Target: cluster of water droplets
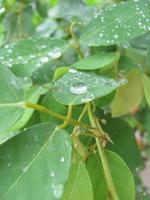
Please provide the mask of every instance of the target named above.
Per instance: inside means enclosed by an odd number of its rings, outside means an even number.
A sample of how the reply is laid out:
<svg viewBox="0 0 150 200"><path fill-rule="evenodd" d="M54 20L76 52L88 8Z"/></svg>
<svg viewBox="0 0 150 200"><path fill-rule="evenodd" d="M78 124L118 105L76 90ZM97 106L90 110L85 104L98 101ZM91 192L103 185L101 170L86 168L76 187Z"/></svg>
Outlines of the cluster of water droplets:
<svg viewBox="0 0 150 200"><path fill-rule="evenodd" d="M124 79L122 79L118 81L102 76L96 75L95 73L91 72L82 72L75 69L74 68L70 68L69 71L70 72L57 81L55 85L59 92L67 93L66 96L69 92L74 95L75 95L80 98L81 103L82 103L88 102L94 99L95 97L104 96L107 91L112 88L112 90L118 87L119 85L126 84L126 80ZM98 95L97 93L98 91Z"/></svg>
<svg viewBox="0 0 150 200"><path fill-rule="evenodd" d="M88 43L92 44L97 42L107 44L109 45L118 43L121 41L120 40L124 41L137 36L140 31L142 35L142 33L150 31L150 22L149 13L150 5L150 1L141 1L135 0L131 3L127 2L123 2L119 4L114 4L108 7L103 10L101 10L95 14L95 21L92 21L87 27L87 31L83 34L83 38L88 39ZM130 6L132 8L132 13L127 14L127 10L130 10ZM99 37L94 37L94 33L99 34ZM134 18L132 15L133 12L135 16ZM120 16L118 16L118 13L120 13ZM89 38L90 36L91 34L91 39ZM90 33L89 35L89 31L90 29ZM86 40L85 43L87 42Z"/></svg>
<svg viewBox="0 0 150 200"><path fill-rule="evenodd" d="M22 40L17 43L18 42L15 43L7 44L2 48L0 50L0 62L1 64L10 68L13 67L23 67L21 66L27 67L32 66L32 65L38 68L39 67L46 63L47 63L52 60L58 59L62 55L62 51L60 47L56 46L51 47L51 46L44 44L38 44L38 41L30 40L26 42L32 42L28 48L27 44L25 45L22 44L23 41ZM30 47L33 42L33 44L31 48Z"/></svg>
<svg viewBox="0 0 150 200"><path fill-rule="evenodd" d="M50 179L50 186L51 188L47 187L44 189L48 190L51 190L53 195L56 199L60 199L62 197L64 186L64 184L67 179L67 177L64 177L64 175L67 171L68 172L71 161L71 156L69 152L73 151L72 150L72 145L71 145L69 136L66 134L64 134L63 137L62 152L59 145L56 146L55 142L50 145L49 151L54 155L55 153L55 157L53 161L53 164L51 164L50 170L48 173L48 175ZM61 153L57 154L58 151ZM57 165L58 167L58 168L56 167ZM59 150L57 150L58 148ZM63 170L63 174L62 172Z"/></svg>
<svg viewBox="0 0 150 200"><path fill-rule="evenodd" d="M51 186L52 191L54 196L56 199L60 199L62 195L63 191L64 185L58 182L58 180L61 178L57 176L59 176L59 174L54 170L56 169L51 169L51 171L49 173L50 178L52 183ZM64 156L60 156L62 157L58 158L58 162L61 164L65 163L65 158ZM66 144L65 146L67 147Z"/></svg>

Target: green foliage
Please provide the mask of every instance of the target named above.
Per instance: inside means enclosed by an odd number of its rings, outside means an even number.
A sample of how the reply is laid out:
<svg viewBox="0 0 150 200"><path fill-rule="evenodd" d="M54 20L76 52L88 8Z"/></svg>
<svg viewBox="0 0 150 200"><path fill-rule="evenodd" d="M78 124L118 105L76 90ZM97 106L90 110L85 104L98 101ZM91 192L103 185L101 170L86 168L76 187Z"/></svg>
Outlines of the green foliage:
<svg viewBox="0 0 150 200"><path fill-rule="evenodd" d="M29 198L34 199L42 199L44 195L47 199L49 198L54 200L59 198L62 194L64 185L67 179L71 162L71 144L70 139L68 133L64 130L58 129L54 124L49 123L45 124L40 124L33 127L21 133L16 137L2 145L0 149L1 161L1 189L0 191L1 199L7 199L18 198L25 199ZM7 180L5 176L8 173L13 175L8 178Z"/></svg>
<svg viewBox="0 0 150 200"><path fill-rule="evenodd" d="M135 199L135 195L134 180L132 175L130 171L125 163L118 155L111 151L106 150L108 151L106 153L108 161L113 180L119 195L119 199L126 200L133 200ZM97 191L95 194L95 200L99 198L97 197L100 197L100 199L105 199L109 198L109 193L107 190L107 184L106 184L103 172L103 168L98 156L97 153L95 153L90 156L90 157L87 164L88 170L91 177L93 188ZM93 169L95 170L94 175L93 173ZM125 187L125 185L128 185L128 187ZM96 176L97 174L98 172L98 177ZM100 191L103 190L103 192ZM121 172L123 171L124 173ZM99 183L100 181L100 185Z"/></svg>
<svg viewBox="0 0 150 200"><path fill-rule="evenodd" d="M97 75L96 74L91 72L91 73L77 71L76 70L74 74L74 69L72 69L61 78L57 80L54 86L55 92L54 90L54 95L57 101L63 104L69 105L70 104L74 105L83 103L88 102L96 98L105 96L121 85L121 83L109 78ZM73 70L73 74L72 71L72 70Z"/></svg>
<svg viewBox="0 0 150 200"><path fill-rule="evenodd" d="M72 165L70 172L70 176L67 183L65 187L64 193L62 199L63 200L77 200L75 199L83 200L81 199L93 200L93 195L91 182L86 168L85 167L83 163L79 163L77 166L77 164Z"/></svg>
<svg viewBox="0 0 150 200"><path fill-rule="evenodd" d="M145 165L145 160L149 159L150 131L149 119L150 91L150 0L136 0L132 1L112 0L107 1L101 0L38 0L34 1L28 0L21 1L13 0L0 1L0 115L0 200L58 200L139 200L148 200L150 196L140 180L139 172Z"/></svg>
<svg viewBox="0 0 150 200"><path fill-rule="evenodd" d="M103 11L99 13L98 14L95 19L90 22L85 28L83 31L82 35L81 40L85 45L96 46L105 45L107 46L121 43L136 37L145 33L149 31L150 21L150 15L149 11L150 7L150 1L144 0L142 1L131 1L124 3L116 5L113 5L107 8Z"/></svg>

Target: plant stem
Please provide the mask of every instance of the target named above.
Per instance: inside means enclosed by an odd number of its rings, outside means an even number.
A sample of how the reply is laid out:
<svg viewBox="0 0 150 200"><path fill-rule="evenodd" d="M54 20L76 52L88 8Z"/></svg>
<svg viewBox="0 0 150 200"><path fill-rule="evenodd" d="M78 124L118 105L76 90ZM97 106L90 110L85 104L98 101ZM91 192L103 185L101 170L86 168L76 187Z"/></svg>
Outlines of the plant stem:
<svg viewBox="0 0 150 200"><path fill-rule="evenodd" d="M54 117L63 121L67 120L66 119L66 116L61 115L53 111L52 111L41 105L36 104L29 102L25 102L24 105L25 108L29 108L42 112ZM78 121L75 121L77 120L71 118L69 121L69 123L75 126L86 126L86 125Z"/></svg>
<svg viewBox="0 0 150 200"><path fill-rule="evenodd" d="M67 119L65 119L63 124L59 125L59 127L63 129L67 127L68 123L69 124L72 117L72 111L73 107L74 106L70 105L68 107L68 112L66 118Z"/></svg>
<svg viewBox="0 0 150 200"><path fill-rule="evenodd" d="M74 25L79 24L78 22L72 22L72 24L70 26L69 30L72 38L73 38L75 45L74 47L76 51L80 58L81 59L84 57L82 52L80 46L79 42L75 34L74 33L73 29Z"/></svg>
<svg viewBox="0 0 150 200"><path fill-rule="evenodd" d="M105 151L103 147L101 142L100 142L99 138L95 137L97 138L95 138L99 153L103 169L104 170L104 174L106 181L108 189L109 192L113 200L119 200L119 198L116 192L116 189L114 184L113 181L109 166L105 153ZM97 124L99 124L97 119L95 117L92 110L90 103L88 103L88 113L89 117L92 127L97 128L100 130L100 134L103 135L102 129L101 129L100 125Z"/></svg>

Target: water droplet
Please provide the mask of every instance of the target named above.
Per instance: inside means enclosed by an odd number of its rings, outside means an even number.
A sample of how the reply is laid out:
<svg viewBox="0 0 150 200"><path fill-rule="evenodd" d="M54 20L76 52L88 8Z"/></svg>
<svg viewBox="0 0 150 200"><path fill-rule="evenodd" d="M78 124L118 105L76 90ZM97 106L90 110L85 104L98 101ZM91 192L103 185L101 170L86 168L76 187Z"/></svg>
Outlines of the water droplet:
<svg viewBox="0 0 150 200"><path fill-rule="evenodd" d="M60 49L56 47L53 49L53 50L48 53L48 57L49 56L53 59L58 59L61 55Z"/></svg>
<svg viewBox="0 0 150 200"><path fill-rule="evenodd" d="M61 157L60 161L63 162L65 161L65 158L63 157Z"/></svg>
<svg viewBox="0 0 150 200"><path fill-rule="evenodd" d="M55 173L52 171L51 173L50 171L50 176L53 177L55 177Z"/></svg>
<svg viewBox="0 0 150 200"><path fill-rule="evenodd" d="M52 185L53 190L53 194L56 199L60 199L62 195L64 186L61 184L57 184L59 185Z"/></svg>
<svg viewBox="0 0 150 200"><path fill-rule="evenodd" d="M22 56L18 56L17 58L18 60L22 60L24 58Z"/></svg>
<svg viewBox="0 0 150 200"><path fill-rule="evenodd" d="M85 96L81 99L82 104L83 103L91 101L94 97L93 94L90 94Z"/></svg>
<svg viewBox="0 0 150 200"><path fill-rule="evenodd" d="M120 81L119 79L119 84L124 85L125 85L129 82L125 79L121 79Z"/></svg>
<svg viewBox="0 0 150 200"><path fill-rule="evenodd" d="M32 59L37 57L36 56L31 54L29 57Z"/></svg>
<svg viewBox="0 0 150 200"><path fill-rule="evenodd" d="M8 49L8 53L12 54L10 53L12 53L12 49Z"/></svg>
<svg viewBox="0 0 150 200"><path fill-rule="evenodd" d="M11 165L10 163L7 164L9 168Z"/></svg>
<svg viewBox="0 0 150 200"><path fill-rule="evenodd" d="M40 59L41 63L47 63L49 60L49 58L47 57L43 57Z"/></svg>
<svg viewBox="0 0 150 200"><path fill-rule="evenodd" d="M116 39L119 37L116 33L114 36L115 40Z"/></svg>
<svg viewBox="0 0 150 200"><path fill-rule="evenodd" d="M69 71L71 73L77 73L77 70L73 68L70 68Z"/></svg>
<svg viewBox="0 0 150 200"><path fill-rule="evenodd" d="M71 93L76 94L85 94L87 91L87 87L84 83L80 82L76 83L74 83L70 88Z"/></svg>

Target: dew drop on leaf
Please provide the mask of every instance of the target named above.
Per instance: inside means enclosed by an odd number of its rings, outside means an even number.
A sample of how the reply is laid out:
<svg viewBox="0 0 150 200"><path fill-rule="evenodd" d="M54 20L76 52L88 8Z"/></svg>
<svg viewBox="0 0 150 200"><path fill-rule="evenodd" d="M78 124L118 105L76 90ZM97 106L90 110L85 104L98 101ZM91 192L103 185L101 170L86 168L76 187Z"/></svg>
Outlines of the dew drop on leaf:
<svg viewBox="0 0 150 200"><path fill-rule="evenodd" d="M82 103L88 102L92 100L94 97L94 95L90 94L89 95L85 95L81 100Z"/></svg>
<svg viewBox="0 0 150 200"><path fill-rule="evenodd" d="M64 157L61 157L60 161L63 162L65 161Z"/></svg>
<svg viewBox="0 0 150 200"><path fill-rule="evenodd" d="M54 185L52 186L53 190L53 194L56 199L60 199L62 195L63 191L63 187L64 188L62 184L57 184L59 185Z"/></svg>
<svg viewBox="0 0 150 200"><path fill-rule="evenodd" d="M11 165L10 163L7 164L9 168Z"/></svg>
<svg viewBox="0 0 150 200"><path fill-rule="evenodd" d="M76 83L74 83L70 88L71 93L76 94L85 94L87 91L87 87L84 83L80 82Z"/></svg>
<svg viewBox="0 0 150 200"><path fill-rule="evenodd" d="M69 71L71 73L77 73L77 70L73 68L70 68Z"/></svg>
<svg viewBox="0 0 150 200"><path fill-rule="evenodd" d="M52 59L56 59L60 57L61 56L61 52L59 48L55 47L54 50L53 50L49 52L48 53L48 57L49 55Z"/></svg>
<svg viewBox="0 0 150 200"><path fill-rule="evenodd" d="M47 57L43 57L40 59L41 63L47 63L49 60L49 58Z"/></svg>
<svg viewBox="0 0 150 200"><path fill-rule="evenodd" d="M50 171L50 176L53 177L55 177L55 173L52 171L51 173Z"/></svg>
<svg viewBox="0 0 150 200"><path fill-rule="evenodd" d="M129 82L125 79L121 79L120 81L119 79L119 83L122 85L125 85Z"/></svg>

